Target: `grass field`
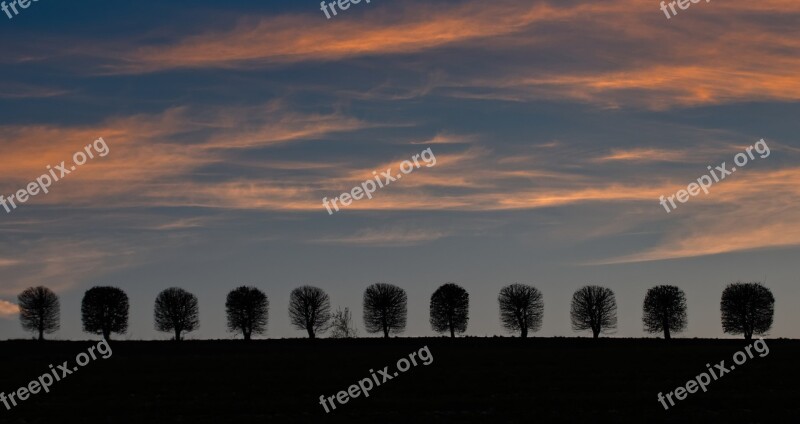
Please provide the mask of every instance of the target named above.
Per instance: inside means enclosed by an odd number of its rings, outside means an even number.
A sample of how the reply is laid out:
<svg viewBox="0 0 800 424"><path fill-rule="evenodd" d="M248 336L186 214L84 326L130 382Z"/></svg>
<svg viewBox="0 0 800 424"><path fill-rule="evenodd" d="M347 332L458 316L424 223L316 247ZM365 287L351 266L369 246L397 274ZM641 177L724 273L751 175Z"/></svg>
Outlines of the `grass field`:
<svg viewBox="0 0 800 424"><path fill-rule="evenodd" d="M723 359L731 366L733 354L747 345L744 340L698 340L617 339L533 338L525 340L506 338L400 338L390 339L230 341L144 342L124 341L112 342L113 355L107 360L97 359L51 387L49 393L37 393L8 412L0 403L0 423L291 423L342 422L452 423L613 422L650 423L654 422L755 423L796 422L800 406L798 385L800 340L767 340L769 355L754 357L708 386L708 392L697 391L666 412L656 398L658 392L670 392ZM97 342L62 342L0 341L1 360L0 390L8 394L48 371L48 364L75 363L75 356ZM368 398L360 396L326 414L319 402L320 395L333 396L369 375L369 369L395 369L396 361L427 345L434 359L427 367L421 363L371 391Z"/></svg>

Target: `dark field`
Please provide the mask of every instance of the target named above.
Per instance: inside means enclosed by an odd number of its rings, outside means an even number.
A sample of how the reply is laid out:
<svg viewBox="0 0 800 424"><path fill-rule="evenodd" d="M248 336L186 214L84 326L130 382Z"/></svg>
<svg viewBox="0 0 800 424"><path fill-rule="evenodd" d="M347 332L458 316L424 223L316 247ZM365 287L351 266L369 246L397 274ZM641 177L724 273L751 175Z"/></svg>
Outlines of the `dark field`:
<svg viewBox="0 0 800 424"><path fill-rule="evenodd" d="M402 338L398 339L314 340L217 341L157 342L112 342L113 356L105 361L99 358L51 387L50 392L35 394L8 412L0 403L0 423L233 423L400 422L404 423L475 422L630 422L781 423L796 422L800 406L799 373L800 340L767 340L770 354L762 358L756 356L708 386L708 392L697 391L666 412L656 398L658 392L670 392L723 359L728 367L735 352L745 347L745 340L674 340L670 343L653 339L555 339L467 338L452 340L440 338ZM0 390L8 394L68 359L73 368L76 355L97 342L52 342L13 341L0 343L3 370L0 374ZM369 398L359 396L326 415L319 403L319 395L332 396L369 375L369 369L395 368L396 361L427 345L433 357L433 364L416 366L371 391Z"/></svg>

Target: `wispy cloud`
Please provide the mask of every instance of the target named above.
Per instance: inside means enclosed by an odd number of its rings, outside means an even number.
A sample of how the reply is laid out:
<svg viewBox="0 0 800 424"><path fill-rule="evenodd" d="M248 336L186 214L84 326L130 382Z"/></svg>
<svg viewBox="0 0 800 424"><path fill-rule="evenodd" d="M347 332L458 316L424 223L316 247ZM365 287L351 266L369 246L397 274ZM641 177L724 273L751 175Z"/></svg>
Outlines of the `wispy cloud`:
<svg viewBox="0 0 800 424"><path fill-rule="evenodd" d="M0 258L0 267L5 267L17 265L21 262L20 261L15 259Z"/></svg>
<svg viewBox="0 0 800 424"><path fill-rule="evenodd" d="M47 164L58 164L63 160L70 161L74 152L101 136L107 141L111 151L105 158L96 157L44 196L38 196L28 204L37 205L85 206L101 203L109 206L130 207L144 204L151 206L204 205L203 193L209 193L209 198L224 199L220 191L238 191L235 180L198 182L192 177L203 168L222 162L235 163L235 156L225 156L225 152L235 153L243 149L260 148L323 137L339 131L354 131L375 125L334 113L330 115L292 112L273 102L262 107L260 114L253 108L231 110L224 108L191 112L185 107L172 108L160 114L116 117L93 126L71 127L39 125L26 126L22 125L1 127L0 152L9 163L0 172L3 182L0 187L3 193L12 192L45 172ZM289 161L284 161L283 167L291 166ZM278 196L285 199L291 192Z"/></svg>
<svg viewBox="0 0 800 424"><path fill-rule="evenodd" d="M401 228L396 226L392 228L368 229L360 230L353 234L344 235L339 237L327 237L316 240L315 243L330 244L372 245L375 246L405 246L416 245L433 241L448 236L448 232L438 229L421 229Z"/></svg>
<svg viewBox="0 0 800 424"><path fill-rule="evenodd" d="M3 271L9 282L0 287L0 295L15 295L25 288L41 285L45 282L50 289L59 292L72 288L89 277L96 276L131 265L133 256L132 248L119 241L103 241L99 240L81 241L51 238L47 240L29 241L16 245L14 255L17 259L17 263Z"/></svg>
<svg viewBox="0 0 800 424"><path fill-rule="evenodd" d="M696 257L734 252L766 249L800 245L800 215L795 206L800 200L800 167L760 172L749 170L747 175L737 173L731 181L723 181L712 187L710 195L694 197L668 216L676 221L667 228L662 239L653 246L636 253L594 262L594 264L613 264Z"/></svg>
<svg viewBox="0 0 800 424"><path fill-rule="evenodd" d="M34 99L61 96L71 93L70 90L49 87L36 85L17 83L11 83L6 80L2 80L0 83L0 98L7 99Z"/></svg>
<svg viewBox="0 0 800 424"><path fill-rule="evenodd" d="M10 318L16 316L19 312L19 305L0 299L0 318Z"/></svg>
<svg viewBox="0 0 800 424"><path fill-rule="evenodd" d="M66 56L91 56L100 61L99 67L112 74L137 74L192 69L270 69L290 65L382 57L401 62L406 55L425 55L424 65L406 65L409 70L423 76L420 86L396 90L381 81L372 87L337 91L349 98L410 98L435 94L464 98L525 101L536 100L565 100L591 103L605 108L642 107L656 110L747 101L797 101L800 97L800 81L795 77L800 69L800 39L796 25L790 25L800 17L800 4L793 0L733 1L713 5L713 12L695 10L680 19L666 20L662 14L636 0L613 0L595 3L510 0L470 0L432 4L420 0L381 4L359 20L337 19L321 23L319 13L257 15L229 23L226 27L201 25L165 35L159 44L143 45L136 40L78 44L49 53L55 61ZM498 59L476 64L471 58L476 50ZM588 45L587 39L603 40Z"/></svg>
<svg viewBox="0 0 800 424"><path fill-rule="evenodd" d="M368 20L348 21L331 21L319 26L319 15L285 15L242 20L231 30L192 35L166 46L139 48L132 55L119 57L124 64L116 67L114 71L137 73L179 68L216 67L251 67L261 64L342 59L367 55L411 53L478 38L507 34L521 29L532 22L545 21L560 16L561 12L544 4L520 7L512 2L497 2L489 8L486 2L468 2L462 5L432 5L420 2L373 10ZM301 33L296 28L305 28Z"/></svg>
<svg viewBox="0 0 800 424"><path fill-rule="evenodd" d="M467 144L472 143L479 140L479 136L475 135L462 135L452 134L440 132L433 137L422 141L412 141L411 144Z"/></svg>
<svg viewBox="0 0 800 424"><path fill-rule="evenodd" d="M101 115L95 122L3 125L0 129L0 154L6 159L0 173L0 193L11 193L101 135L108 141L112 153L89 163L47 195L30 200L28 207L126 210L141 217L144 209L186 209L189 216L136 219L135 227L163 232L203 229L213 220L192 215L195 210L308 212L326 215L320 199L335 196L408 158L398 153L397 146L432 145L438 165L420 170L344 210L363 214L385 211L489 212L569 207L579 205L654 205L660 195L674 192L693 177L678 173L682 165L723 161L732 143L718 142L669 144L646 140L637 133L616 145L599 147L569 139L571 135L547 133L516 150L503 137L472 124L464 126L408 114L405 104L430 95L444 108L455 98L518 100L523 107L540 100L589 104L591 109L641 107L653 110L757 101L800 101L800 38L791 18L800 16L800 2L784 0L734 1L714 5L714 14L699 11L670 21L639 1L572 2L505 0L469 0L434 4L418 1L389 3L370 9L363 19L322 21L320 14L271 14L214 25L187 25L161 36L158 43L140 44L136 37L99 42L88 51L82 44L43 57L55 64L69 55L87 54L117 78L159 78L170 72L217 77L257 70L292 86L285 91L327 93L324 107L285 100L204 106L191 102L156 112ZM692 200L684 209L717 206L725 213L717 218L687 217L655 246L619 261L663 259L796 244L793 213L777 201L797 201L797 193L785 184L797 184L797 168L776 162L771 172L752 172L714 187L713 195ZM340 240L354 244L387 241L425 242L447 236L445 231L365 230ZM757 211L781 214L782 220L722 244L711 243L736 221ZM333 76L355 70L352 87L292 77L297 71L330 65ZM52 86L0 86L0 97L30 98L60 95ZM412 131L387 135L390 142L366 144L364 134L377 129L398 130L401 126ZM0 261L3 270L28 266L33 257L11 252ZM67 267L49 252L41 270L51 276ZM376 63L415 76L407 79L374 71ZM389 98L397 124L379 118ZM87 247L87 256L74 259L92 265L100 248ZM2 227L9 236L34 226ZM778 193L775 199L762 199L755 189ZM359 80L366 69L374 79ZM313 142L315 150L301 151Z"/></svg>
<svg viewBox="0 0 800 424"><path fill-rule="evenodd" d="M631 149L615 149L607 155L593 159L594 161L599 162L631 161L636 162L679 162L684 161L690 157L692 152L688 150L674 150L650 148L633 148Z"/></svg>

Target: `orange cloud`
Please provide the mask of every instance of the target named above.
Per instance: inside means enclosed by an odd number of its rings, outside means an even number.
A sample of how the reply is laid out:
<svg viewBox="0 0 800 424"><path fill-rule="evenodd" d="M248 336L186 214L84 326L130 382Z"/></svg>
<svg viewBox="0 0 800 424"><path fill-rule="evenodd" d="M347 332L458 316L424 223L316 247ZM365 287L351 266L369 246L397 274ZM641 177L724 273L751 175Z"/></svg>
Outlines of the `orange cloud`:
<svg viewBox="0 0 800 424"><path fill-rule="evenodd" d="M191 68L258 69L308 62L337 61L370 56L392 56L427 53L431 56L424 67L413 65L426 80L403 96L383 82L363 90L344 90L338 94L350 98L411 98L435 93L464 98L524 101L546 99L586 102L609 108L642 107L656 110L747 101L797 101L800 97L800 80L795 77L800 71L800 41L795 26L771 24L771 16L783 23L800 18L800 3L793 0L730 0L687 11L667 21L656 6L643 4L640 0L612 0L600 2L530 2L522 0L472 0L454 3L407 1L377 6L355 19L325 19L316 9L311 13L247 17L223 29L199 25L193 34L180 33L162 44L143 47L122 42L94 43L101 47L85 47L86 42L34 58L28 56L11 59L18 62L75 55L99 57L108 73L138 74ZM502 52L515 60L481 63L477 74L456 55L448 55L446 62L437 62L438 51L448 48L470 50L470 55ZM62 91L33 89L24 96L59 95ZM577 61L558 60L559 56L581 58ZM529 57L554 58L546 60L525 60ZM595 40L588 49L586 39Z"/></svg>
<svg viewBox="0 0 800 424"><path fill-rule="evenodd" d="M608 155L593 159L598 162L619 161L661 161L674 162L686 160L686 151L672 151L664 149L639 148L637 149L626 149L628 150L615 149Z"/></svg>
<svg viewBox="0 0 800 424"><path fill-rule="evenodd" d="M610 264L672 259L800 245L800 211L795 210L800 197L800 167L761 172L745 169L712 186L708 195L700 194L670 213L668 218L675 221L674 227L665 232L665 237L656 246L634 254L597 262L597 264ZM660 212L667 218L667 214L661 208Z"/></svg>
<svg viewBox="0 0 800 424"><path fill-rule="evenodd" d="M795 77L800 68L800 59L779 67L772 66L745 70L741 62L726 59L686 66L657 64L636 69L594 73L574 72L570 75L558 75L530 78L512 78L502 82L502 87L525 90L517 95L519 99L539 97L552 98L567 98L594 103L613 108L641 104L655 110L667 109L676 106L695 106L740 101L795 101L800 99L800 81ZM775 60L767 55L755 52L751 59L774 64ZM476 81L473 85L483 85Z"/></svg>
<svg viewBox="0 0 800 424"><path fill-rule="evenodd" d="M48 194L32 197L27 204L86 206L101 204L120 207L137 206L205 205L202 196L186 190L194 186L200 194L208 190L191 182L191 174L201 168L224 160L221 151L269 146L322 137L335 133L379 126L360 121L341 114L304 114L291 112L278 103L271 103L261 108L215 110L191 113L185 108L174 108L157 115L137 115L113 118L94 126L66 127L40 125L28 126L6 126L0 128L0 153L9 163L0 170L0 194L13 193L47 171L46 165L59 165L63 159L69 165L75 152L102 136L111 150L105 158L97 156L60 181L53 183ZM230 190L236 183L225 183L210 191ZM195 140L189 143L172 141L193 134ZM301 166L284 161L279 167ZM321 170L330 166L317 165Z"/></svg>
<svg viewBox="0 0 800 424"><path fill-rule="evenodd" d="M374 124L347 120L344 115L306 115L286 112L274 105L276 115L243 129L251 116L223 111L205 112L209 119L190 119L186 109L175 108L158 115L118 117L93 127L17 126L3 128L1 145L9 166L1 170L4 194L39 175L45 164L71 158L71 153L103 134L111 150L108 156L88 162L73 176L36 200L38 204L80 207L134 208L141 207L200 207L216 209L313 212L326 217L322 197L332 198L372 177L371 170L398 169L399 163L422 149L409 141L409 153L372 166L357 166L342 159L334 163L270 159L253 167L268 174L247 176L237 173L234 179L198 179L194 177L203 167L221 162L227 152L307 139L346 129L332 124L339 118L359 129ZM579 204L624 205L640 203L649 207L640 215L629 216L624 223L632 227L643 221L680 221L680 226L670 230L658 245L632 256L610 259L615 262L665 259L800 244L800 215L793 208L800 199L800 168L746 169L712 187L712 194L695 198L668 216L658 204L658 198L684 187L698 175L668 178L658 175L636 176L636 169L625 170L633 162L668 158L673 161L686 160L691 151L644 148L616 150L607 155L553 166L553 157L577 157L567 144L554 142L529 150L500 154L477 144L432 143L437 165L419 169L375 193L373 200L359 199L341 212L400 210L474 211L479 212L560 207ZM66 287L100 267L110 249L90 243L81 249L66 246L29 248L29 252L0 260L0 267L15 271L23 286L67 273L72 276ZM447 234L422 230L403 238L400 230L363 232L341 241L353 243L375 243L382 235L406 243L434 240ZM204 227L210 220L188 218L148 223L142 227L163 232ZM759 222L764 215L782 218L729 238L729 231L741 222ZM292 134L271 139L241 135L257 133L260 125L270 126L279 134ZM619 176L601 176L594 171L610 162L619 167ZM276 170L314 171L275 176L267 172ZM191 142L177 143L173 140L192 133ZM707 152L720 152L721 144L707 147ZM797 150L785 149L780 154L796 155ZM781 145L770 143L776 153ZM450 139L441 135L431 141ZM715 212L702 213L712 205ZM226 145L224 134L232 134Z"/></svg>
<svg viewBox="0 0 800 424"><path fill-rule="evenodd" d="M339 237L331 237L319 239L315 241L316 243L329 244L344 244L363 245L392 246L415 245L427 242L434 241L452 234L451 232L440 229L408 228L396 226L395 227L376 229L369 229L361 230L355 233Z"/></svg>
<svg viewBox="0 0 800 424"><path fill-rule="evenodd" d="M285 63L314 60L335 60L373 54L394 54L415 52L473 39L501 35L517 31L534 22L553 20L562 15L562 11L544 4L520 7L512 2L498 2L489 7L487 2L469 2L463 5L433 5L421 3L401 5L396 8L373 9L368 19L321 22L319 16L310 14L278 16L244 20L228 31L217 31L189 36L171 45L136 49L132 55L122 57L125 64L114 71L139 73L178 68L219 67L251 67L260 63Z"/></svg>
<svg viewBox="0 0 800 424"><path fill-rule="evenodd" d="M530 209L596 203L600 205L639 203L647 206L642 213L629 215L618 231L625 231L644 221L672 221L664 239L650 249L628 256L608 260L602 263L621 263L697 256L800 244L800 214L794 207L800 199L800 167L768 171L744 170L713 186L709 195L695 197L669 215L658 204L658 196L672 194L688 182L680 179L643 184L612 179L601 179L534 169L507 169L487 166L483 152L473 150L454 155L437 153L437 167L416 169L404 179L378 191L372 200L364 199L354 202L339 213L391 210L419 210L490 211ZM324 218L328 215L321 202L322 197L335 197L341 192L327 185L353 187L371 175L335 168L326 168L332 179L300 179L289 182L246 180L211 183L186 182L160 185L158 189L143 193L126 203L156 206L196 206L237 210L292 211L315 212ZM416 231L389 229L364 231L345 237L322 240L329 243L370 244L385 242L416 244L448 236L447 232L420 229ZM53 278L69 270L70 275L91 273L98 264L108 259L103 256L87 256L92 250L87 247L72 252L83 252L81 258L40 252L33 256L49 258L35 278ZM158 225L154 229L170 231L205 226L206 220L189 218ZM2 262L7 267L22 265L18 260ZM460 191L443 193L438 190L455 187ZM85 264L85 271L76 270L75 263ZM772 220L765 217L778 216L782 218ZM523 184L527 180L537 185Z"/></svg>
<svg viewBox="0 0 800 424"><path fill-rule="evenodd" d="M524 61L505 66L502 62L487 68L489 75L477 78L453 72L453 76L439 74L413 95L426 95L438 87L445 93L458 97L515 100L546 98L592 102L606 107L643 106L654 109L745 101L795 101L800 99L800 54L800 37L784 28L765 24L766 19L752 19L753 15L800 16L800 5L794 0L749 1L743 0L714 4L713 9L693 10L667 21L657 7L645 7L640 1L624 0L570 4L543 2L473 0L455 4L430 4L419 2L406 2L371 9L362 19L321 21L316 14L292 14L242 20L231 29L201 32L162 46L115 50L103 54L121 60L111 72L138 73L183 68L253 68L308 61L330 61L370 55L397 55L463 45L482 51L548 49L555 48L591 59L595 55L600 67L589 63L578 67L550 69ZM587 55L583 39L601 36L603 42ZM647 54L628 54L633 49L641 50ZM478 94L467 88L486 88ZM542 34L544 27L559 29Z"/></svg>
<svg viewBox="0 0 800 424"><path fill-rule="evenodd" d="M591 159L592 162L679 162L695 161L707 155L711 149L706 148L694 149L672 149L650 148L643 148L613 149L609 154ZM719 153L721 149L716 149L712 151Z"/></svg>
<svg viewBox="0 0 800 424"><path fill-rule="evenodd" d="M15 316L19 314L19 306L13 303L0 299L0 318L7 318Z"/></svg>

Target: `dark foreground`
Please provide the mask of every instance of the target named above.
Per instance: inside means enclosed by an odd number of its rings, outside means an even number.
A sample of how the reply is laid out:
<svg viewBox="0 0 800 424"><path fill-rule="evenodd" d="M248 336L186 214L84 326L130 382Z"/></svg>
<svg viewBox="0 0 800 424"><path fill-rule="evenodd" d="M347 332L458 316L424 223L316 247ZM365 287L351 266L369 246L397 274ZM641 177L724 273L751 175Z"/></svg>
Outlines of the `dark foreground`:
<svg viewBox="0 0 800 424"><path fill-rule="evenodd" d="M769 354L762 358L757 355L708 386L708 392L697 391L666 411L656 398L658 392L670 392L723 359L730 367L733 354L747 344L742 340L674 340L670 343L651 339L552 339L468 338L462 339L423 338L417 339L300 340L236 341L146 342L112 342L113 356L93 361L50 388L50 393L39 392L9 411L0 403L0 423L274 423L361 422L436 423L631 422L777 423L796 422L800 410L799 369L800 340L767 340ZM0 341L0 392L11 393L66 360L74 367L76 355L97 342L56 342ZM398 360L427 345L434 359L427 367L421 363L371 391L368 399L361 395L327 414L319 403L320 395L333 396L387 365L392 372Z"/></svg>

